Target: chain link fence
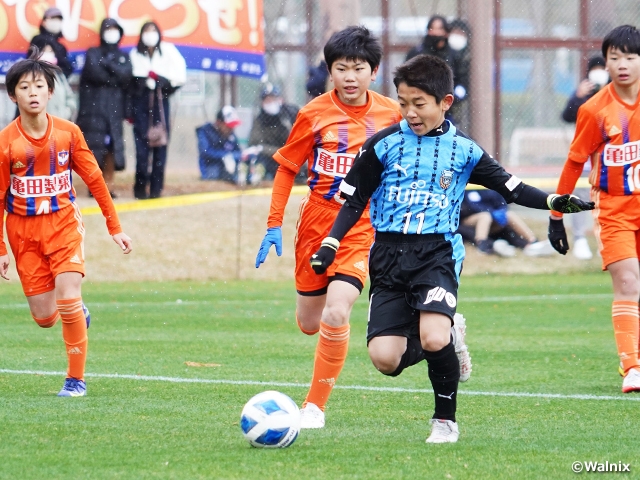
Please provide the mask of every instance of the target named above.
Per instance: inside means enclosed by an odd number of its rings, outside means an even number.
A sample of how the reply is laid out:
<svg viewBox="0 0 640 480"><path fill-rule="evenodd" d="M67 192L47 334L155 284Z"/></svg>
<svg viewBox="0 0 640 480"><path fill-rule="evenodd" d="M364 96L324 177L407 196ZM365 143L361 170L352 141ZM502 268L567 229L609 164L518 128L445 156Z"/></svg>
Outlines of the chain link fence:
<svg viewBox="0 0 640 480"><path fill-rule="evenodd" d="M495 77L498 69L500 81L492 90L475 90L471 78L471 94L483 99L496 98L495 118L496 138L495 152L503 163L520 166L561 165L572 137L572 127L559 118L566 101L585 74L587 57L598 54L602 37L615 25L640 23L640 3L636 0L601 0L597 2L582 0L515 0L503 1L481 0L497 13L492 24L500 23L500 37L495 50L500 57L499 70L495 64L480 65L480 69L490 69ZM437 13L449 19L461 18L472 25L470 42L495 43L491 32L474 32L469 1L460 0L264 0L265 61L268 74L266 79L280 87L287 102L302 106L309 100L305 87L309 66L317 64L322 57L322 47L332 32L347 25L359 23L366 25L377 35L386 35L385 58L373 89L394 96L391 76L393 69L403 62L408 49L419 43L424 35L429 17ZM187 84L171 99L172 134L167 171L198 177L198 157L195 127L214 119L219 108L226 103L236 104L243 123L236 129L240 142L246 144L252 120L259 107L260 81L242 77L224 77L218 74L190 71ZM5 94L0 99L0 123L4 126L14 118L15 108ZM135 156L131 128L126 127L127 173L135 169Z"/></svg>

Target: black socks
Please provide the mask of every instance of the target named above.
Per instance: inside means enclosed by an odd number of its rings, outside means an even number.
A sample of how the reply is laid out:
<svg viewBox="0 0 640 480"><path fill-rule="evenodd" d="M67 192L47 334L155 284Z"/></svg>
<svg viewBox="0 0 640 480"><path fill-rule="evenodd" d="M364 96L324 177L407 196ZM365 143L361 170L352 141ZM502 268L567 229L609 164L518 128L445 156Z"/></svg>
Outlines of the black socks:
<svg viewBox="0 0 640 480"><path fill-rule="evenodd" d="M458 360L453 343L449 343L448 345L439 351L433 352L424 351L424 358L426 358L428 365L428 374L431 381L434 392L435 400L435 413L433 418L450 420L455 422L458 384L460 376L460 369Z"/></svg>

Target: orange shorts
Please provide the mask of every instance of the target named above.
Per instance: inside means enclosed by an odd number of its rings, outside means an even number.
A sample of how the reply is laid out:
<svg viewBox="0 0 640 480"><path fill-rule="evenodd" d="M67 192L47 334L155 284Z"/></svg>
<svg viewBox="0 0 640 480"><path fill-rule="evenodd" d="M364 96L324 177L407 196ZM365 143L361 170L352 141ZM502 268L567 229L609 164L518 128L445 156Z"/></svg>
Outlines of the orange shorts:
<svg viewBox="0 0 640 480"><path fill-rule="evenodd" d="M364 286L368 273L368 262L369 252L374 239L373 229L371 225L368 210L342 240L334 262L323 275L317 275L310 266L310 258L318 250L323 239L327 237L340 209L341 205L334 201L328 201L317 195L311 193L301 201L295 244L295 274L296 290L300 293L323 293L329 283L329 279L337 274L355 278Z"/></svg>
<svg viewBox="0 0 640 480"><path fill-rule="evenodd" d="M595 235L598 241L600 253L602 257L602 269L606 270L609 264L622 260L631 258L640 259L640 195L621 196L617 195L610 195L603 191L593 188L591 195L595 203L594 218L595 216L594 227Z"/></svg>
<svg viewBox="0 0 640 480"><path fill-rule="evenodd" d="M66 272L78 272L84 276L85 272L84 263L84 226L79 208L73 205L53 213L33 216L24 216L8 213L6 221L7 237L16 262L16 266L25 295L32 296L50 291L55 288L55 278L58 274Z"/></svg>

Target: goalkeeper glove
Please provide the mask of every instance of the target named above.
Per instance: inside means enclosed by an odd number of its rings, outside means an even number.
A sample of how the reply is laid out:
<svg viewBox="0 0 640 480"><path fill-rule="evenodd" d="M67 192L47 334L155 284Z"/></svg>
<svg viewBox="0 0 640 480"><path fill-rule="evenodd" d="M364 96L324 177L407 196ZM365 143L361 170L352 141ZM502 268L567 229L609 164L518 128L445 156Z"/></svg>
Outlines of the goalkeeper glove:
<svg viewBox="0 0 640 480"><path fill-rule="evenodd" d="M568 250L569 250L567 237L565 228L563 222L562 218L557 219L551 218L550 219L548 231L548 238L551 244L556 251L565 256Z"/></svg>
<svg viewBox="0 0 640 480"><path fill-rule="evenodd" d="M282 256L282 238L281 227L272 227L268 228L264 238L260 246L259 251L256 258L255 267L258 268L261 264L265 262L271 246L275 245L276 252L278 256Z"/></svg>
<svg viewBox="0 0 640 480"><path fill-rule="evenodd" d="M322 241L320 249L311 257L310 262L311 266L315 273L319 275L324 274L329 266L334 262L337 251L339 247L340 243L336 238L328 237Z"/></svg>
<svg viewBox="0 0 640 480"><path fill-rule="evenodd" d="M552 194L547 197L547 204L550 210L551 210L563 213L575 213L588 210L593 210L595 206L594 202L586 202L574 195L566 194L562 195Z"/></svg>

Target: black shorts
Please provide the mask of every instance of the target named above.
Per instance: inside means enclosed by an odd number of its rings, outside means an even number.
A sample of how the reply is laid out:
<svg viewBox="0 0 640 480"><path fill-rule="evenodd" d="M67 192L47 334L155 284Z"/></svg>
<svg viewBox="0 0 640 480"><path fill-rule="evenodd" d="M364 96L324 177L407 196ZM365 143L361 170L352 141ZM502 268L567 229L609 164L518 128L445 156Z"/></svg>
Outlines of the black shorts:
<svg viewBox="0 0 640 480"><path fill-rule="evenodd" d="M375 242L371 250L369 263L371 280L369 318L367 334L367 341L376 336L395 335L409 337L418 334L420 311L424 311L444 314L452 319L456 311L457 303L457 293L464 254L461 236L455 235L448 239L442 234L420 235L408 235L388 233L377 233Z"/></svg>

